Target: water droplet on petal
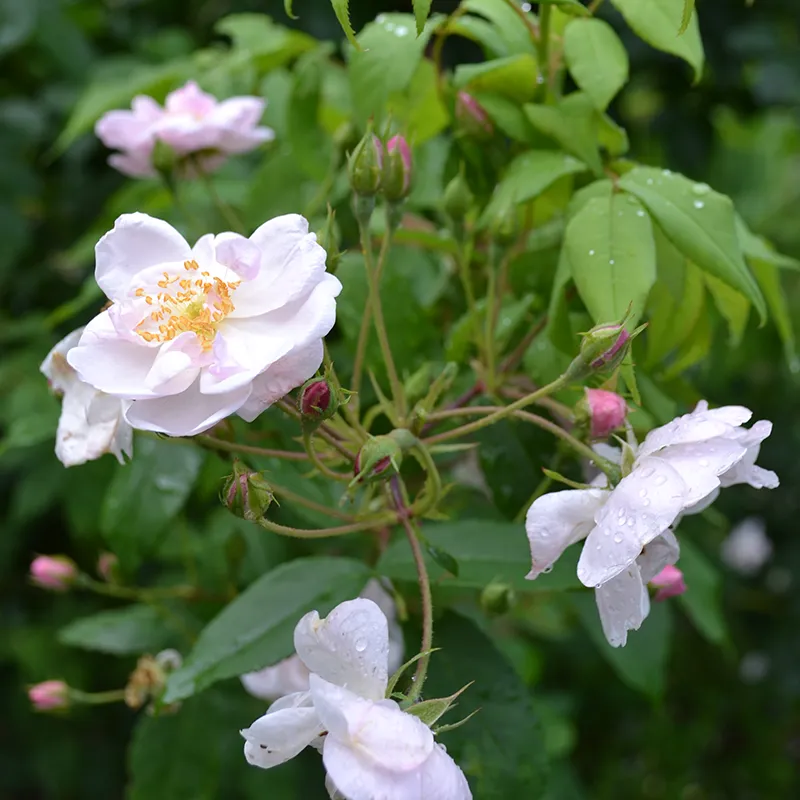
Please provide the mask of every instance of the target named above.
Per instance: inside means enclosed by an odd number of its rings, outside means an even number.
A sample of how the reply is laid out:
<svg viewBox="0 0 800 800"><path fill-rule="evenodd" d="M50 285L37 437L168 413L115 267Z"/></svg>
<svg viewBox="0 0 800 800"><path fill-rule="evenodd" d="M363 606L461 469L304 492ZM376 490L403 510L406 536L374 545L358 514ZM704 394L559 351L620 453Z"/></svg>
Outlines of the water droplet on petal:
<svg viewBox="0 0 800 800"><path fill-rule="evenodd" d="M642 505L646 507L650 505L651 501L648 499L646 499L642 501Z"/></svg>
<svg viewBox="0 0 800 800"><path fill-rule="evenodd" d="M357 652L361 653L365 651L367 647L366 640L360 639L355 642L355 648Z"/></svg>
<svg viewBox="0 0 800 800"><path fill-rule="evenodd" d="M698 461L699 465L702 467L708 467L709 465L709 460L704 458Z"/></svg>
<svg viewBox="0 0 800 800"><path fill-rule="evenodd" d="M627 522L627 526L629 527L633 527L635 524L635 520L632 518L628 518Z"/></svg>
<svg viewBox="0 0 800 800"><path fill-rule="evenodd" d="M655 484L659 486L663 485L667 482L667 478L662 475L658 475L655 480Z"/></svg>
<svg viewBox="0 0 800 800"><path fill-rule="evenodd" d="M618 544L622 542L624 537L620 534L619 533L614 536L614 542Z"/></svg>
<svg viewBox="0 0 800 800"><path fill-rule="evenodd" d="M553 569L553 565L551 564L542 569L541 573L546 574L551 573Z"/></svg>
<svg viewBox="0 0 800 800"><path fill-rule="evenodd" d="M647 489L645 488L643 488L639 490L639 496L643 498L647 496Z"/></svg>
<svg viewBox="0 0 800 800"><path fill-rule="evenodd" d="M643 470L642 469L641 475L643 478L647 478L651 477L654 473L654 468L650 467L648 467Z"/></svg>

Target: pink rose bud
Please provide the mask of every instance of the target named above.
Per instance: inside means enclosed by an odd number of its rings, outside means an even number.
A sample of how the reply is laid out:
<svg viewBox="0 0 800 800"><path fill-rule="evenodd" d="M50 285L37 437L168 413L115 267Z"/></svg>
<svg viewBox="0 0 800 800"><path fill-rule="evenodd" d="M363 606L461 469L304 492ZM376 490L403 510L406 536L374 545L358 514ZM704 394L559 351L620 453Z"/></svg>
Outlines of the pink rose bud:
<svg viewBox="0 0 800 800"><path fill-rule="evenodd" d="M353 191L357 196L366 197L372 197L378 193L381 187L381 181L384 159L384 153L383 146L380 140L369 128L367 132L351 155L349 162L349 170L350 184Z"/></svg>
<svg viewBox="0 0 800 800"><path fill-rule="evenodd" d="M455 118L464 132L479 140L487 140L494 135L494 127L486 112L480 104L467 92L462 91L457 94L455 109Z"/></svg>
<svg viewBox="0 0 800 800"><path fill-rule="evenodd" d="M310 422L319 422L331 418L336 412L340 404L335 388L324 378L316 378L308 381L300 390L298 402L298 408L302 416Z"/></svg>
<svg viewBox="0 0 800 800"><path fill-rule="evenodd" d="M109 552L104 552L99 555L96 569L99 576L107 582L111 582L115 579L118 568L118 560L117 556Z"/></svg>
<svg viewBox="0 0 800 800"><path fill-rule="evenodd" d="M69 706L69 688L65 682L58 680L49 680L30 687L28 690L28 696L35 710L42 712L52 711L64 709Z"/></svg>
<svg viewBox="0 0 800 800"><path fill-rule="evenodd" d="M251 471L242 462L235 460L233 466L233 473L226 481L222 494L221 499L231 512L237 516L249 521L257 522L265 517L267 511L274 499L274 495L269 485L260 473Z"/></svg>
<svg viewBox="0 0 800 800"><path fill-rule="evenodd" d="M72 560L64 556L38 556L32 562L30 568L30 577L32 582L41 588L52 591L62 592L67 591L74 582L78 574L77 566Z"/></svg>
<svg viewBox="0 0 800 800"><path fill-rule="evenodd" d="M668 565L650 581L650 585L657 589L653 601L660 602L669 598L683 594L687 590L682 571L673 565Z"/></svg>
<svg viewBox="0 0 800 800"><path fill-rule="evenodd" d="M408 196L411 188L413 173L412 153L406 140L402 135L396 135L390 139L386 146L386 157L383 168L382 186L385 198L392 202L401 200Z"/></svg>
<svg viewBox="0 0 800 800"><path fill-rule="evenodd" d="M625 399L616 393L600 389L586 389L586 400L590 422L590 433L592 439L607 439L611 432L623 426L628 410Z"/></svg>

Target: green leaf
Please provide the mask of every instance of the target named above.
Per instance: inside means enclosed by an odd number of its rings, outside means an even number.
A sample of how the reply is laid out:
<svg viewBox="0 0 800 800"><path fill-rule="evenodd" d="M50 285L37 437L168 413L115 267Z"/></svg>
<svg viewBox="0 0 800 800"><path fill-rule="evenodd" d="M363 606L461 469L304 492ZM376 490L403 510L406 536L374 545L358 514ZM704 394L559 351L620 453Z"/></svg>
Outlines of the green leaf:
<svg viewBox="0 0 800 800"><path fill-rule="evenodd" d="M412 0L412 2L416 23L417 34L421 35L424 29L426 21L430 12L432 0Z"/></svg>
<svg viewBox="0 0 800 800"><path fill-rule="evenodd" d="M752 232L741 217L737 214L735 215L738 239L743 252L747 258L766 262L781 268L800 270L800 261L776 252L766 240Z"/></svg>
<svg viewBox="0 0 800 800"><path fill-rule="evenodd" d="M626 646L614 648L608 643L603 633L593 592L581 592L571 596L580 619L590 638L621 680L632 688L656 699L663 696L672 628L671 612L667 603L652 604L650 613L638 631L629 631Z"/></svg>
<svg viewBox="0 0 800 800"><path fill-rule="evenodd" d="M477 711L477 715L463 726L442 735L442 741L468 776L474 796L483 800L507 800L514 797L535 800L543 796L546 770L545 753L540 725L527 687L493 642L471 621L451 611L436 620L436 644L441 650L433 654L425 687L427 696L444 696L474 680L460 697L450 713L454 721Z"/></svg>
<svg viewBox="0 0 800 800"><path fill-rule="evenodd" d="M465 0L460 7L470 12L479 14L491 21L505 45L508 55L527 53L534 55L535 51L530 29L523 20L520 14L516 12L506 0Z"/></svg>
<svg viewBox="0 0 800 800"><path fill-rule="evenodd" d="M610 25L599 19L576 19L567 25L564 35L564 52L567 65L578 86L590 97L598 109L605 110L609 103L625 84L629 76L629 62L627 52L619 38Z"/></svg>
<svg viewBox="0 0 800 800"><path fill-rule="evenodd" d="M362 50L362 46L357 39L349 17L349 0L330 0L335 14L347 38L358 50Z"/></svg>
<svg viewBox="0 0 800 800"><path fill-rule="evenodd" d="M291 142L296 164L308 175L318 181L324 180L328 172L331 159L331 141L319 125L319 113L323 75L327 65L327 54L322 49L301 57L295 66L293 83L287 107L287 137Z"/></svg>
<svg viewBox="0 0 800 800"><path fill-rule="evenodd" d="M487 92L499 94L520 104L528 102L533 99L537 88L536 77L538 73L535 58L529 54L519 54L475 64L464 64L457 66L453 80L455 88L467 90L471 92Z"/></svg>
<svg viewBox="0 0 800 800"><path fill-rule="evenodd" d="M563 353L575 354L578 342L574 334L570 323L568 305L566 297L566 289L572 279L571 267L565 247L562 247L560 253L548 308L548 314L547 335L551 342Z"/></svg>
<svg viewBox="0 0 800 800"><path fill-rule="evenodd" d="M277 24L268 15L256 13L238 13L224 17L214 25L215 31L231 38L233 46L221 66L227 71L248 70L256 68L262 72L266 72L287 62L303 52L316 48L318 44L311 36L296 30L292 30Z"/></svg>
<svg viewBox="0 0 800 800"><path fill-rule="evenodd" d="M483 224L486 224L498 214L508 210L518 204L537 197L556 181L564 176L583 172L587 169L582 162L571 156L559 151L531 150L516 157L508 166L501 181L497 184L491 200L483 215Z"/></svg>
<svg viewBox="0 0 800 800"><path fill-rule="evenodd" d="M589 201L570 221L566 229L564 246L567 250L573 278L579 293L595 322L599 323L621 318L631 308L631 325L635 324L641 316L650 290L656 278L656 253L651 221L639 202L628 196L613 193L609 200L596 198Z"/></svg>
<svg viewBox="0 0 800 800"><path fill-rule="evenodd" d="M385 118L387 102L392 94L407 90L416 72L436 20L432 17L424 32L418 37L414 37L415 21L413 15L396 13L382 14L362 30L358 37L360 48L348 54L348 71L354 108L358 121L364 124L371 115L379 122Z"/></svg>
<svg viewBox="0 0 800 800"><path fill-rule="evenodd" d="M683 10L679 32L679 36L686 32L692 19L695 9L695 0L683 0Z"/></svg>
<svg viewBox="0 0 800 800"><path fill-rule="evenodd" d="M587 95L581 92L575 92L562 99L556 107L529 104L524 107L525 113L536 128L553 139L567 151L583 161L599 177L603 175L602 163L599 152L597 138L597 124L596 111L592 102Z"/></svg>
<svg viewBox="0 0 800 800"><path fill-rule="evenodd" d="M787 297L781 285L781 278L777 267L773 264L758 260L753 260L752 267L766 300L770 313L784 346L786 358L791 367L795 362L796 356L796 341L791 314L787 301Z"/></svg>
<svg viewBox="0 0 800 800"><path fill-rule="evenodd" d="M721 588L721 578L717 571L692 541L684 536L680 542L680 557L679 566L684 575L687 591L678 598L680 603L701 634L714 644L724 644L729 638L722 607Z"/></svg>
<svg viewBox="0 0 800 800"><path fill-rule="evenodd" d="M117 655L127 655L157 652L181 639L181 633L170 622L170 617L161 610L149 605L134 604L123 608L104 611L75 620L60 630L57 638L62 644Z"/></svg>
<svg viewBox="0 0 800 800"><path fill-rule="evenodd" d="M704 279L717 308L728 323L729 331L729 343L732 348L738 347L741 342L749 317L750 303L744 296L710 274L704 273Z"/></svg>
<svg viewBox="0 0 800 800"><path fill-rule="evenodd" d="M459 574L459 568L457 560L448 552L437 546L426 543L425 550L440 567L457 578Z"/></svg>
<svg viewBox="0 0 800 800"><path fill-rule="evenodd" d="M519 592L537 592L579 587L575 570L578 552L569 552L558 561L552 571L532 581L524 580L530 564L530 552L523 525L487 519L428 524L424 525L422 531L427 541L451 554L459 563L459 576L450 576L431 559L426 558L432 579L448 586L468 588L482 588L493 581L499 580L508 583ZM376 569L379 573L394 579L416 581L416 571L412 554L405 538L396 538L382 555Z"/></svg>
<svg viewBox="0 0 800 800"><path fill-rule="evenodd" d="M676 355L675 359L665 371L662 376L664 380L670 380L677 377L683 372L706 358L711 348L713 332L709 314L700 312L694 326Z"/></svg>
<svg viewBox="0 0 800 800"><path fill-rule="evenodd" d="M524 112L515 101L498 94L493 94L477 91L472 91L473 96L480 104L490 118L503 133L517 141L529 144L535 141L538 134Z"/></svg>
<svg viewBox="0 0 800 800"><path fill-rule="evenodd" d="M681 32L685 0L611 0L622 14L626 21L638 36L655 48L682 58L694 68L695 82L700 80L704 63L704 52L696 13L692 15L685 29Z"/></svg>
<svg viewBox="0 0 800 800"><path fill-rule="evenodd" d="M299 19L293 12L293 0L284 0L284 9L287 16L292 19Z"/></svg>
<svg viewBox="0 0 800 800"><path fill-rule="evenodd" d="M592 14L587 7L577 0L540 0L539 5L552 5L556 6L565 14L569 16L587 17Z"/></svg>
<svg viewBox="0 0 800 800"><path fill-rule="evenodd" d="M765 302L757 283L745 264L738 239L732 202L729 198L710 189L707 185L693 182L683 176L648 167L636 167L620 179L619 186L637 197L648 209L651 215L675 247L682 252L700 268L710 273L741 293L754 304L762 318L766 317Z"/></svg>
<svg viewBox="0 0 800 800"><path fill-rule="evenodd" d="M100 526L105 538L125 569L133 569L157 544L163 532L187 500L205 455L194 444L153 438L137 437L135 443L135 457L129 464L116 466L114 476L105 496L101 513Z"/></svg>
<svg viewBox="0 0 800 800"><path fill-rule="evenodd" d="M169 677L164 702L170 703L201 691L217 681L273 664L291 654L293 631L300 618L310 610L318 610L321 615L327 614L338 603L357 596L370 577L370 569L361 562L343 558L309 557L282 564L252 584L216 616L203 630L183 667Z"/></svg>

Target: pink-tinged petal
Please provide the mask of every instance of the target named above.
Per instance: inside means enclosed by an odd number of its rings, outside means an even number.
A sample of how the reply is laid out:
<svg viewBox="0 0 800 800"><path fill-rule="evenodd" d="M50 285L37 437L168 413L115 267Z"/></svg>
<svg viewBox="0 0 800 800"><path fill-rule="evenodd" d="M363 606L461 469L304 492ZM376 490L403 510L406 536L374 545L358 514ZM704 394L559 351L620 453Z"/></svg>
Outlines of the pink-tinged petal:
<svg viewBox="0 0 800 800"><path fill-rule="evenodd" d="M120 154L112 154L107 160L109 165L123 174L132 177L155 177L158 173L152 165L151 158L152 146L143 147L131 152Z"/></svg>
<svg viewBox="0 0 800 800"><path fill-rule="evenodd" d="M266 769L285 762L296 756L324 731L313 707L301 706L276 708L273 706L267 713L241 732L246 741L244 748L245 757L251 765Z"/></svg>
<svg viewBox="0 0 800 800"><path fill-rule="evenodd" d="M235 413L246 401L250 392L249 385L224 394L206 395L199 391L199 382L195 382L184 392L174 395L132 402L125 412L126 419L134 428L164 433L171 436L193 436L206 430L221 420Z"/></svg>
<svg viewBox="0 0 800 800"><path fill-rule="evenodd" d="M276 309L305 295L320 281L325 273L326 252L317 244L315 235L308 233L308 221L300 215L291 214L275 218L263 224L249 238L261 250L262 256L260 271L256 279L242 285L238 292L236 310L231 314L232 318L257 316Z"/></svg>
<svg viewBox="0 0 800 800"><path fill-rule="evenodd" d="M146 95L138 95L133 98L131 105L132 110L137 119L146 123L151 123L156 121L164 115L164 110L153 98Z"/></svg>
<svg viewBox="0 0 800 800"><path fill-rule="evenodd" d="M303 347L294 349L270 366L253 380L251 396L238 413L244 420L251 422L264 411L295 388L301 385L316 373L323 361L323 344L321 338Z"/></svg>
<svg viewBox="0 0 800 800"><path fill-rule="evenodd" d="M639 567L643 582L648 583L666 567L674 564L679 560L680 551L679 542L671 530L666 530L663 534L657 537L644 547L636 562Z"/></svg>
<svg viewBox="0 0 800 800"><path fill-rule="evenodd" d="M183 236L167 222L142 213L122 214L116 221L114 228L102 237L95 248L96 258L95 277L99 286L111 300L123 300L134 277L144 269L168 262L180 262L190 257L191 249Z"/></svg>
<svg viewBox="0 0 800 800"><path fill-rule="evenodd" d="M217 100L213 95L203 92L195 81L188 81L184 86L168 94L165 101L165 110L171 114L185 114L200 118L212 113L217 105Z"/></svg>
<svg viewBox="0 0 800 800"><path fill-rule="evenodd" d="M335 784L346 796L351 797L340 769L331 769L326 755L329 739L340 742L347 749L365 756L375 765L387 771L402 772L420 768L434 750L434 740L431 731L420 719L404 712L392 701L372 702L327 681L312 673L310 677L310 688L313 705L328 733L323 754L325 765Z"/></svg>
<svg viewBox="0 0 800 800"><path fill-rule="evenodd" d="M578 564L578 577L586 586L598 587L630 566L642 552L642 548L671 526L684 507L688 489L680 475L666 462L659 458L651 457L638 461L635 469L614 488L605 504L595 515L596 526L587 537Z"/></svg>
<svg viewBox="0 0 800 800"><path fill-rule="evenodd" d="M229 98L220 102L209 115L208 122L215 125L243 130L255 127L262 117L266 104L264 99L252 96L242 96Z"/></svg>
<svg viewBox="0 0 800 800"><path fill-rule="evenodd" d="M134 112L125 110L116 110L104 114L97 122L95 126L95 133L104 145L111 149L127 150L135 148L151 137L150 130L153 120L143 118Z"/></svg>
<svg viewBox="0 0 800 800"><path fill-rule="evenodd" d="M526 530L531 548L532 568L526 577L531 580L550 568L565 550L569 546L586 537L595 525L594 516L610 496L610 492L599 489L590 490L565 490L546 494L534 501L527 513L526 520Z"/></svg>
<svg viewBox="0 0 800 800"><path fill-rule="evenodd" d="M63 393L74 385L79 379L74 370L67 362L66 356L69 351L78 344L84 329L81 327L73 331L57 343L49 352L40 366L40 371L45 375L52 390Z"/></svg>
<svg viewBox="0 0 800 800"><path fill-rule="evenodd" d="M342 285L332 276L326 275L304 301L299 301L258 317L234 320L230 314L220 325L218 336L224 336L230 362L244 370L234 376L220 379L206 369L201 376L201 391L209 394L225 391L245 381L250 381L295 349L299 349L325 336L335 324L335 297ZM242 287L249 284L244 283L236 291L234 303L238 302L238 293Z"/></svg>
<svg viewBox="0 0 800 800"><path fill-rule="evenodd" d="M239 154L251 151L264 143L274 140L275 134L273 130L267 127L260 127L248 130L241 130L221 127L217 129L216 147L229 154Z"/></svg>
<svg viewBox="0 0 800 800"><path fill-rule="evenodd" d="M261 251L255 244L248 239L238 234L229 232L218 235L214 241L217 262L232 270L244 281L251 281L256 278L260 269L261 259Z"/></svg>
<svg viewBox="0 0 800 800"><path fill-rule="evenodd" d="M172 116L164 118L153 126L153 135L159 140L167 144L179 155L186 155L200 150L216 148L219 140L218 132L203 122L188 116Z"/></svg>
<svg viewBox="0 0 800 800"><path fill-rule="evenodd" d="M654 602L661 602L670 598L678 596L685 593L687 589L683 574L681 570L671 565L668 565L650 580L651 585L658 589L654 597Z"/></svg>
<svg viewBox="0 0 800 800"><path fill-rule="evenodd" d="M146 385L146 378L155 360L157 350L120 339L109 319L109 312L105 311L92 320L86 327L78 346L71 349L67 355L68 364L75 370L82 381L107 394L127 399L153 397L153 393Z"/></svg>
<svg viewBox="0 0 800 800"><path fill-rule="evenodd" d="M329 682L346 688L365 698L376 700L384 698L388 679L389 635L387 617L373 601L362 598L340 603L323 621L316 611L309 612L297 624L294 634L294 644L298 655L309 670Z"/></svg>
<svg viewBox="0 0 800 800"><path fill-rule="evenodd" d="M595 596L604 634L612 648L626 645L628 631L637 630L649 613L650 607L649 595L636 564L632 565L596 589Z"/></svg>
<svg viewBox="0 0 800 800"><path fill-rule="evenodd" d="M750 429L737 431L736 441L748 450L742 460L721 476L720 480L723 487L741 484L746 484L758 489L764 488L773 489L779 487L779 478L775 472L754 465L760 452L760 444L772 433L772 423L764 420L755 423Z"/></svg>
<svg viewBox="0 0 800 800"><path fill-rule="evenodd" d="M173 395L183 392L193 384L199 375L200 367L199 363L202 353L195 334L191 332L183 332L157 349L157 354L152 366L145 379L146 386L159 396Z"/></svg>
<svg viewBox="0 0 800 800"><path fill-rule="evenodd" d="M661 450L655 456L667 462L680 475L687 487L687 493L684 501L686 509L701 501L721 485L719 477L745 456L746 449L733 439L719 437L704 441L672 445Z"/></svg>

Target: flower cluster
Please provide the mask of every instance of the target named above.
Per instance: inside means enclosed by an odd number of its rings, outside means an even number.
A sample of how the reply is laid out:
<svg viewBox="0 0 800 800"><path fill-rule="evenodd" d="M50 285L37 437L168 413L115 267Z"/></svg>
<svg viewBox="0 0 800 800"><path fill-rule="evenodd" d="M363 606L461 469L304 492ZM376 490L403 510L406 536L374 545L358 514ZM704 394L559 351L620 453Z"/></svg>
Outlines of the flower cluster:
<svg viewBox="0 0 800 800"><path fill-rule="evenodd" d="M308 671L308 690L293 692L272 703L266 714L240 733L245 739L244 754L250 764L266 769L290 760L311 744L321 751L331 794L351 800L421 800L434 797L440 800L469 800L471 793L463 773L434 737L433 732L419 718L401 709L394 700L386 698L390 642L386 616L373 601L361 598L339 604L324 620L314 611L304 616L295 628L294 641L298 658Z"/></svg>
<svg viewBox="0 0 800 800"><path fill-rule="evenodd" d="M219 167L228 155L246 152L274 138L273 130L258 126L266 101L256 97L235 97L219 102L213 96L202 91L194 81L189 81L185 86L168 94L163 108L150 96L138 96L133 99L131 110L117 110L106 113L96 124L95 133L107 147L121 151L109 157L109 164L132 178L156 176L161 165L157 156L159 146L166 148L170 159L187 171L208 173Z"/></svg>
<svg viewBox="0 0 800 800"><path fill-rule="evenodd" d="M586 538L578 564L578 577L584 585L595 588L598 609L605 635L612 646L625 645L628 631L638 629L649 612L650 602L647 586L664 568L677 562L680 548L672 530L683 514L696 513L713 502L721 488L743 483L758 488L776 488L778 476L755 465L761 442L770 435L772 425L767 421L758 421L749 429L742 427L753 414L741 406L728 406L712 410L702 400L694 411L650 432L632 454L632 463L619 484L610 489L603 486L605 476L591 488L554 492L538 498L527 511L526 528L532 553L532 568L527 577L531 579L548 570L568 546Z"/></svg>

